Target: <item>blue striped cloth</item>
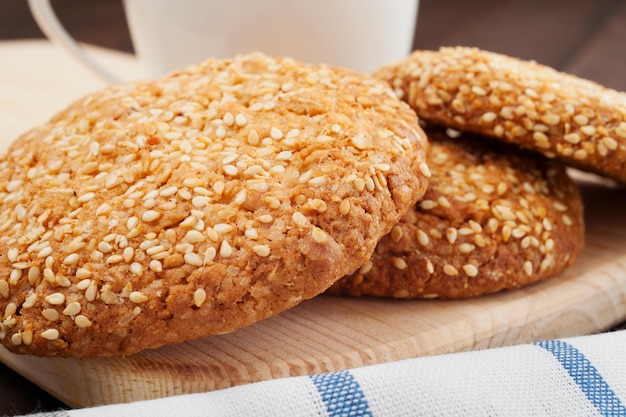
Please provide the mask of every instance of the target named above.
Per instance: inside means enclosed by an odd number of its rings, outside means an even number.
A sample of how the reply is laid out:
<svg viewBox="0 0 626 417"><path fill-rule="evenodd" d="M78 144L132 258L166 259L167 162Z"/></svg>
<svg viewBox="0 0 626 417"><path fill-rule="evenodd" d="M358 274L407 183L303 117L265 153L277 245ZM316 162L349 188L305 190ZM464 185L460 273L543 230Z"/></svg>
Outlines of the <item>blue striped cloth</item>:
<svg viewBox="0 0 626 417"><path fill-rule="evenodd" d="M501 348L412 359L316 375L288 378L258 383L207 393L84 409L38 414L49 417L94 417L118 415L129 416L164 417L255 416L259 417L290 416L332 417L445 416L626 416L626 330L608 333Z"/></svg>

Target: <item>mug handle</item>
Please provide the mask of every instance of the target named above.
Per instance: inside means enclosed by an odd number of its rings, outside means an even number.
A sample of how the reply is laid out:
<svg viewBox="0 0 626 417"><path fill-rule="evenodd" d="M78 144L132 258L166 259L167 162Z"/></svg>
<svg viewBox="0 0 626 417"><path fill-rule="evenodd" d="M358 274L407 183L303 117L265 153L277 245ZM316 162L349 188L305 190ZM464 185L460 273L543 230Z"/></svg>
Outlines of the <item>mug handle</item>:
<svg viewBox="0 0 626 417"><path fill-rule="evenodd" d="M120 78L102 66L90 57L83 49L68 33L60 23L51 5L49 0L28 0L28 5L35 20L42 31L53 43L65 49L69 52L80 62L91 71L108 83L114 84L122 82Z"/></svg>

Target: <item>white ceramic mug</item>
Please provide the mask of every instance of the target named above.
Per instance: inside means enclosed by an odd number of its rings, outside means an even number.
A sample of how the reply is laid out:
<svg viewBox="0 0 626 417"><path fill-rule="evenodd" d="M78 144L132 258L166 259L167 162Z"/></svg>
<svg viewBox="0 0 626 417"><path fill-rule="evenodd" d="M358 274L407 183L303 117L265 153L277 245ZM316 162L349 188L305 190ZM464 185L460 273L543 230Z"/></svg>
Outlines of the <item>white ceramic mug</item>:
<svg viewBox="0 0 626 417"><path fill-rule="evenodd" d="M155 77L184 66L200 62L208 57L225 58L238 54L257 51L272 55L289 56L308 63L341 66L368 73L385 64L404 58L411 50L417 16L418 0L124 0L124 6L134 48L147 77ZM63 46L92 70L110 82L120 82L120 77L112 73L89 57L64 29L57 19L48 0L29 0L29 5L36 21L49 39Z"/></svg>

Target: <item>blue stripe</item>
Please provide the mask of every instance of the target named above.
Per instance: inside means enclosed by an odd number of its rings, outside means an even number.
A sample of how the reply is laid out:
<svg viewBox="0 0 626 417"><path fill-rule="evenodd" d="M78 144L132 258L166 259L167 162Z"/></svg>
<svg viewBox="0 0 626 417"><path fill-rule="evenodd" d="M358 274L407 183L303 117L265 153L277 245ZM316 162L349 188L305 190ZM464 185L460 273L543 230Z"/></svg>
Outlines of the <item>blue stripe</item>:
<svg viewBox="0 0 626 417"><path fill-rule="evenodd" d="M581 352L571 345L560 340L550 340L536 343L536 345L543 348L552 354L559 362L602 416L610 417L617 416L626 416L626 409L620 399L606 382L598 371L588 359Z"/></svg>
<svg viewBox="0 0 626 417"><path fill-rule="evenodd" d="M359 384L354 377L349 371L340 371L330 373L311 375L310 377L320 395L328 413L329 417L371 417L373 416L366 398Z"/></svg>

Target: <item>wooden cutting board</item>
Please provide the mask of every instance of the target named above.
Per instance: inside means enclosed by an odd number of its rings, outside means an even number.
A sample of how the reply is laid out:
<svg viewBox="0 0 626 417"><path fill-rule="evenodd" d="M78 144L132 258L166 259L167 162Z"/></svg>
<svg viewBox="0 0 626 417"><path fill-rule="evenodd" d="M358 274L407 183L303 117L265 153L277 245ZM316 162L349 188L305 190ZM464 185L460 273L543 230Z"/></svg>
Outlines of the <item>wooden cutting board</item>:
<svg viewBox="0 0 626 417"><path fill-rule="evenodd" d="M214 390L258 381L355 367L414 357L503 346L551 338L588 334L604 330L626 319L626 190L603 184L593 176L577 175L586 204L587 238L586 247L573 266L557 278L519 290L462 301L442 301L355 299L320 296L278 316L227 335L210 337L124 357L90 359L42 358L14 355L0 348L0 360L13 369L71 406L82 407ZM5 147L19 132L44 119L78 96L103 85L63 53L42 42L0 43L0 62L12 64L0 66L0 146ZM132 58L109 51L95 50L96 55L131 73L138 71Z"/></svg>

